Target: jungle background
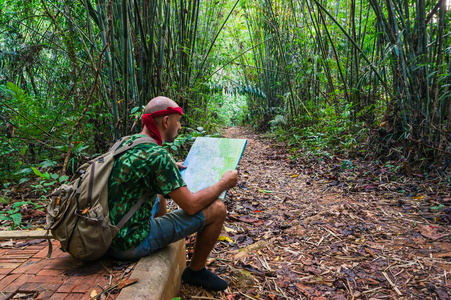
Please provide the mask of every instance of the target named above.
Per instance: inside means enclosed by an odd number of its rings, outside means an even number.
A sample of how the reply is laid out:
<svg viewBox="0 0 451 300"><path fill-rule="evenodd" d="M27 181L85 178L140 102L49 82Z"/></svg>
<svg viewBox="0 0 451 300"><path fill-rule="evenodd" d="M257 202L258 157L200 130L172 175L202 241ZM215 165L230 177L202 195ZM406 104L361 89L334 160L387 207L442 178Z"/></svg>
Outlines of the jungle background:
<svg viewBox="0 0 451 300"><path fill-rule="evenodd" d="M306 0L129 1L41 1L0 1L0 201L9 208L1 213L2 222L19 227L21 218L16 207L10 210L10 202L25 193L29 199L42 200L58 184L66 181L81 163L103 152L119 137L141 131L140 117L147 102L156 95L164 95L176 100L184 110L183 129L177 140L164 146L177 157L184 157L196 136L220 134L223 128L245 124L277 142L283 142L290 151L290 159L296 162L308 158L318 162L340 157L345 158L342 169L352 168L356 159L369 161L392 172L395 181L405 177L434 178L449 186L450 180L451 127L450 123L451 97L451 22L450 3L446 1L407 0L393 1L362 0L334 1Z"/></svg>
<svg viewBox="0 0 451 300"><path fill-rule="evenodd" d="M164 95L176 100L185 111L181 132L175 142L163 145L179 159L183 159L196 137L204 135L247 138L249 142L240 169L240 184L227 197L229 229L214 253L214 269L237 279L226 299L259 298L276 299L298 299L300 294L311 299L329 293L331 299L409 296L420 299L448 299L450 263L451 179L449 164L451 157L451 3L447 0L216 0L212 1L112 0L47 1L41 0L0 0L0 224L3 230L42 227L47 195L58 185L67 181L80 164L106 151L117 138L140 131L143 108L153 96ZM259 252L234 258L231 251L257 244L269 240ZM181 295L194 295L185 285ZM187 250L194 241L187 239Z"/></svg>

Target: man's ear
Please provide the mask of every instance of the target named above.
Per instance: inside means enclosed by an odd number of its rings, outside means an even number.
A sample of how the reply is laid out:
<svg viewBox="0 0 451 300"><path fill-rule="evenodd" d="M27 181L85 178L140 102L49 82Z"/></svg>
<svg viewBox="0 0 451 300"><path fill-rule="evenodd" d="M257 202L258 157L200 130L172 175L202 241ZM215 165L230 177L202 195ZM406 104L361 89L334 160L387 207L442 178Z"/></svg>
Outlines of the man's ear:
<svg viewBox="0 0 451 300"><path fill-rule="evenodd" d="M164 116L162 122L163 128L166 128L164 129L168 128L169 124L168 125L169 121L169 116Z"/></svg>

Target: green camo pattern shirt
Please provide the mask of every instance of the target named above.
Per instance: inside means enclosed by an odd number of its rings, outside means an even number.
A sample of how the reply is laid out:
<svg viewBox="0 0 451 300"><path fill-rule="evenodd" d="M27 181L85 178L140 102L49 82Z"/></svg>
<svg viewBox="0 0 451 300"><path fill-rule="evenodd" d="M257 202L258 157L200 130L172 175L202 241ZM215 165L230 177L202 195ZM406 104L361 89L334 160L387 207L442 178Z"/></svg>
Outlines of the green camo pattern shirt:
<svg viewBox="0 0 451 300"><path fill-rule="evenodd" d="M141 244L150 231L149 222L157 194L167 195L172 191L182 186L186 185L182 178L179 170L173 158L164 148L153 143L146 143L135 146L121 155L115 162L110 176L108 189L110 216L112 224L118 224L123 217L144 194L150 189L150 194L141 206L126 224L122 228L113 240L111 247L117 250L126 250L131 249ZM143 136L140 134L134 134L129 141L135 140Z"/></svg>

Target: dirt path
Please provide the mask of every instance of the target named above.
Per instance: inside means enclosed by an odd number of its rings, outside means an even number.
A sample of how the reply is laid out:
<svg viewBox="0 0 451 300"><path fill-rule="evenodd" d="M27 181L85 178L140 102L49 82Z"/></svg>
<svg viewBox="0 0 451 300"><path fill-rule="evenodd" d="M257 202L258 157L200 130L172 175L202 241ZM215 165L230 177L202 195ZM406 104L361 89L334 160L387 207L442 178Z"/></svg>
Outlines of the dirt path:
<svg viewBox="0 0 451 300"><path fill-rule="evenodd" d="M420 205L421 197L405 199L383 199L371 192L345 193L331 191L329 182L316 177L315 172L308 171L316 166L304 165L292 159L289 150L283 145L277 145L243 128L230 128L224 133L227 138L248 138L248 143L239 167L240 180L238 186L229 192L226 201L229 212L222 238L213 252L209 268L230 282L230 287L223 293L211 293L185 285L182 288L182 299L438 299L442 300L451 298L451 239L449 226L438 220L427 219L423 215L400 204ZM187 240L188 250L192 249L193 238Z"/></svg>

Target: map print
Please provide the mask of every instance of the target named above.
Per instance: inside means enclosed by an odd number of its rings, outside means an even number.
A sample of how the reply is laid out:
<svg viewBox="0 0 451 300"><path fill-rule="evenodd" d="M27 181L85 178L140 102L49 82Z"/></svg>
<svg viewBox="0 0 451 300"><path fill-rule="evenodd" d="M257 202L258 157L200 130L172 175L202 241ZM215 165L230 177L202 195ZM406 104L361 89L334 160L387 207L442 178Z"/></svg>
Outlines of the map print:
<svg viewBox="0 0 451 300"><path fill-rule="evenodd" d="M195 193L199 190L212 186L219 181L224 173L229 170L234 170L237 166L247 143L247 139L233 139L219 138L197 137L193 145L184 162L184 164L187 168L181 171L181 174L191 192ZM225 199L226 191L221 194L219 198Z"/></svg>

